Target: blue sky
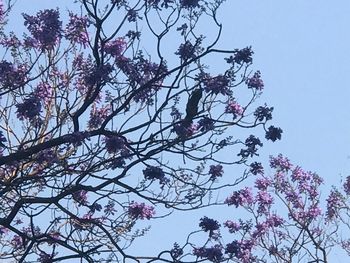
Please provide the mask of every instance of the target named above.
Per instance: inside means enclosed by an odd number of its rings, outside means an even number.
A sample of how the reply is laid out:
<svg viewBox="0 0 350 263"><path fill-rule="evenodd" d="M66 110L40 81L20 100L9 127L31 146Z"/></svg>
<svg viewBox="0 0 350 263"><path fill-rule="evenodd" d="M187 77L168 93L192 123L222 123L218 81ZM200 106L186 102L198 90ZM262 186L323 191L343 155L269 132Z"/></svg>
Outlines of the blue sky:
<svg viewBox="0 0 350 263"><path fill-rule="evenodd" d="M274 116L274 121L283 128L284 132L282 142L264 148L269 153L280 152L291 158L295 162L311 170L316 171L328 181L335 183L340 179L340 175L346 176L349 172L349 159L350 127L349 118L350 108L349 99L350 91L347 81L350 71L350 38L348 33L350 5L350 1L339 1L335 4L328 1L271 1L249 0L251 1L227 1L221 13L223 24L227 25L224 31L225 36L222 43L229 42L236 46L247 45L252 45L255 52L254 61L254 67L261 69L266 86L262 99L275 107Z"/></svg>
<svg viewBox="0 0 350 263"><path fill-rule="evenodd" d="M261 153L262 160L267 160L268 155L282 153L296 163L308 170L314 171L324 178L327 185L339 184L341 179L350 174L350 101L350 91L348 81L350 74L350 44L349 27L350 1L346 0L331 1L321 0L295 0L291 1L265 0L228 0L219 12L219 20L223 23L224 28L220 45L226 48L241 48L252 45L254 52L254 69L261 70L265 85L264 94L259 101L274 106L274 123L284 129L283 140L274 144L266 144ZM135 243L141 245L135 250L144 253L162 248L162 244L184 241L184 234L198 225L198 219L206 212L197 212L198 216L184 215L162 220L154 226L149 235ZM28 0L21 0L17 2L28 13L38 9L52 7L56 1ZM72 1L61 1L66 4Z"/></svg>

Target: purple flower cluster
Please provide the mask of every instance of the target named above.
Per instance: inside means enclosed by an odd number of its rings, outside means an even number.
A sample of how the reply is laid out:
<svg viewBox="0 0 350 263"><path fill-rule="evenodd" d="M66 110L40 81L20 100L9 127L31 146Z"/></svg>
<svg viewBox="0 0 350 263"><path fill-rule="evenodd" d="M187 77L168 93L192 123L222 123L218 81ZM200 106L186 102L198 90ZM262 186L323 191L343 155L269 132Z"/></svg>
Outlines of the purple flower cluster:
<svg viewBox="0 0 350 263"><path fill-rule="evenodd" d="M14 161L8 164L2 165L0 168L0 180L3 184L3 179L8 178L13 175L14 172L18 169L19 163L18 161Z"/></svg>
<svg viewBox="0 0 350 263"><path fill-rule="evenodd" d="M200 0L180 0L181 7L186 8L186 9L198 7L200 6L199 3Z"/></svg>
<svg viewBox="0 0 350 263"><path fill-rule="evenodd" d="M53 262L53 256L44 252L41 252L39 256L38 261L41 263L49 263Z"/></svg>
<svg viewBox="0 0 350 263"><path fill-rule="evenodd" d="M266 191L268 187L272 185L272 181L270 179L263 177L261 178L257 178L255 182L255 186L258 190L262 191Z"/></svg>
<svg viewBox="0 0 350 263"><path fill-rule="evenodd" d="M215 263L218 263L222 261L223 257L222 247L219 245L214 245L213 247L205 248L207 247L194 248L193 253L193 254L199 258L203 258Z"/></svg>
<svg viewBox="0 0 350 263"><path fill-rule="evenodd" d="M152 105L154 101L152 97L160 88L158 85L152 85L152 86L142 89L141 89L137 92L133 98L135 102L145 102L149 105Z"/></svg>
<svg viewBox="0 0 350 263"><path fill-rule="evenodd" d="M232 92L229 88L229 84L230 82L227 76L223 75L219 75L215 77L210 77L210 75L208 74L203 74L205 75L201 76L204 86L204 90L208 93L212 93L216 95L219 94L226 95L230 95L233 93Z"/></svg>
<svg viewBox="0 0 350 263"><path fill-rule="evenodd" d="M22 14L25 20L24 25L27 27L33 38L39 42L41 48L46 50L53 49L58 42L61 37L62 33L62 23L59 19L59 10L48 9L47 10L39 11L35 16L31 16L27 14Z"/></svg>
<svg viewBox="0 0 350 263"><path fill-rule="evenodd" d="M148 206L143 203L138 203L133 201L128 208L128 213L131 218L136 219L148 219L152 218L155 214L154 208L150 206Z"/></svg>
<svg viewBox="0 0 350 263"><path fill-rule="evenodd" d="M239 152L238 156L242 156L244 158L252 157L255 155L259 155L257 154L258 148L257 148L258 146L262 147L263 145L260 140L260 139L254 136L255 135L251 135L246 139L245 143L246 149L241 149L240 154Z"/></svg>
<svg viewBox="0 0 350 263"><path fill-rule="evenodd" d="M212 180L216 180L215 179L222 176L224 172L223 170L223 166L219 164L217 165L210 165L209 174L211 175L210 179Z"/></svg>
<svg viewBox="0 0 350 263"><path fill-rule="evenodd" d="M51 239L51 241L48 241L49 246L50 245L55 243L53 242L60 240L61 236L61 234L56 230L52 230L48 233L49 235L49 236Z"/></svg>
<svg viewBox="0 0 350 263"><path fill-rule="evenodd" d="M51 148L47 149L45 149L38 153L36 157L36 161L39 166L45 165L45 166L54 164L54 163L59 161L57 154L57 153L58 152Z"/></svg>
<svg viewBox="0 0 350 263"><path fill-rule="evenodd" d="M69 12L69 21L65 29L65 38L71 42L73 44L80 44L84 46L85 47L88 43L89 40L89 36L87 32L87 28L89 27L90 23L90 22L87 16L79 16L71 12Z"/></svg>
<svg viewBox="0 0 350 263"><path fill-rule="evenodd" d="M40 47L39 41L34 38L26 35L25 34L23 42L23 46L26 50L30 50L31 49Z"/></svg>
<svg viewBox="0 0 350 263"><path fill-rule="evenodd" d="M17 117L21 120L27 119L32 120L40 115L40 114L42 107L41 103L40 98L36 96L33 96L23 100L25 101L16 105L17 111Z"/></svg>
<svg viewBox="0 0 350 263"><path fill-rule="evenodd" d="M65 135L65 138L68 143L71 143L76 146L80 146L85 139L89 137L89 132L73 132L75 133Z"/></svg>
<svg viewBox="0 0 350 263"><path fill-rule="evenodd" d="M174 3L174 0L147 0L146 2L154 8L156 9L160 9L160 7L164 7L167 8L172 4ZM161 1L161 5L160 3Z"/></svg>
<svg viewBox="0 0 350 263"><path fill-rule="evenodd" d="M297 189L290 189L290 187L286 182L285 184L285 188L280 190L280 191L284 192L284 196L286 200L290 203L295 210L294 212L299 212L304 210L304 204L302 198L296 190Z"/></svg>
<svg viewBox="0 0 350 263"><path fill-rule="evenodd" d="M107 63L106 64L98 66L94 66L89 72L85 73L83 80L83 83L88 87L92 87L96 85L101 85L111 80L110 73L114 70L113 66Z"/></svg>
<svg viewBox="0 0 350 263"><path fill-rule="evenodd" d="M247 212L253 214L253 220L247 220L248 224L244 225L241 219L238 224L233 221L227 221L224 225L228 228L230 232L242 236L241 240L234 241L226 246L225 254L229 254L230 258L242 262L255 262L255 258L252 254L252 250L256 245L255 240L263 239L267 238L269 240L270 233L273 233L277 239L276 244L281 244L289 238L293 239L290 229L286 229L287 226L294 225L302 228L307 227L311 232L315 231L318 236L322 234L324 230L317 228L323 217L322 209L319 207L320 195L319 187L323 180L317 175L310 172L306 172L299 167L294 167L287 158L280 155L277 157L271 157L270 162L271 167L277 170L273 177L266 177L262 174L255 180L255 188L258 190L254 197L251 189L247 188L234 192L231 196L226 199L225 203L238 207L243 206ZM344 205L344 200L340 193L334 190L327 200L327 218L331 220L339 215L339 211ZM274 193L279 197L286 206L288 210L288 219L285 219L275 213L271 213L274 202ZM280 253L279 249L273 244L274 250L270 253ZM252 221L256 222L254 227Z"/></svg>
<svg viewBox="0 0 350 263"><path fill-rule="evenodd" d="M281 217L275 214L273 214L266 220L268 221L266 221L270 228L271 227L278 227L282 225L284 222L285 224L285 220Z"/></svg>
<svg viewBox="0 0 350 263"><path fill-rule="evenodd" d="M40 227L36 226L30 225L28 227L24 227L22 228L22 232L26 235L30 236L31 237L37 236L42 234L41 231Z"/></svg>
<svg viewBox="0 0 350 263"><path fill-rule="evenodd" d="M294 210L289 213L290 217L299 222L300 222L304 223L302 224L309 223L319 217L322 213L321 209L318 206L314 205L306 209L304 209Z"/></svg>
<svg viewBox="0 0 350 263"><path fill-rule="evenodd" d="M81 94L86 95L88 88L87 80L88 80L86 76L93 72L94 68L94 64L93 64L91 56L89 56L86 58L83 57L83 54L77 54L74 58L72 62L72 67L77 71L78 75L77 79L76 77L73 84L76 88Z"/></svg>
<svg viewBox="0 0 350 263"><path fill-rule="evenodd" d="M263 175L264 173L264 169L261 163L257 162L254 162L250 164L250 172L254 175L259 175L257 174Z"/></svg>
<svg viewBox="0 0 350 263"><path fill-rule="evenodd" d="M291 178L293 182L299 182L308 181L310 180L312 175L309 173L304 171L301 167L298 166L294 168L291 174Z"/></svg>
<svg viewBox="0 0 350 263"><path fill-rule="evenodd" d="M118 7L126 3L126 0L111 0L109 1L113 4L116 4ZM160 0L155 0L158 1Z"/></svg>
<svg viewBox="0 0 350 263"><path fill-rule="evenodd" d="M42 82L38 84L34 92L35 96L36 96L42 100L45 104L48 104L51 99L52 99L53 95L53 90L51 86L47 83L44 83Z"/></svg>
<svg viewBox="0 0 350 263"><path fill-rule="evenodd" d="M117 39L107 43L104 48L104 51L114 57L117 58L121 57L127 46L127 44L124 38L117 38Z"/></svg>
<svg viewBox="0 0 350 263"><path fill-rule="evenodd" d="M203 118L198 121L198 127L201 132L205 132L209 131L214 130L215 126L215 121L213 119L206 117Z"/></svg>
<svg viewBox="0 0 350 263"><path fill-rule="evenodd" d="M74 192L73 195L72 194L74 200L80 205L87 205L88 203L87 191L83 190L81 190Z"/></svg>
<svg viewBox="0 0 350 263"><path fill-rule="evenodd" d="M276 171L273 176L272 180L274 184L274 185L278 190L282 190L281 189L285 191L290 188L290 185L287 178L287 174L281 170L276 170Z"/></svg>
<svg viewBox="0 0 350 263"><path fill-rule="evenodd" d="M339 191L333 190L332 190L326 201L327 201L327 206L326 215L328 220L331 220L337 217L338 217L338 210L343 206L343 202L344 198Z"/></svg>
<svg viewBox="0 0 350 263"><path fill-rule="evenodd" d="M230 254L232 258L234 255L236 258L240 250L240 247L238 241L237 242L236 240L232 242L227 244L226 247L225 252L226 254Z"/></svg>
<svg viewBox="0 0 350 263"><path fill-rule="evenodd" d="M0 45L1 45L6 48L14 50L15 49L19 49L22 45L22 43L20 39L12 32L7 36L8 35L3 35L0 40ZM0 21L0 30L1 28L1 19Z"/></svg>
<svg viewBox="0 0 350 263"><path fill-rule="evenodd" d="M126 151L122 151L121 154L122 156L115 159L111 162L111 169L124 168L126 163L124 156L123 158L124 153L126 155L128 155L128 150L124 150Z"/></svg>
<svg viewBox="0 0 350 263"><path fill-rule="evenodd" d="M118 152L126 149L126 142L124 138L119 136L108 136L110 137L105 137L105 146L107 150L107 152L113 154L111 153L116 153Z"/></svg>
<svg viewBox="0 0 350 263"><path fill-rule="evenodd" d="M140 55L138 58L139 62L138 61L137 68L138 72L142 72L142 79L140 82L141 85L145 85L145 84L153 79L153 78L161 76L167 74L168 70L166 63L164 62L161 64L159 64L152 62ZM155 82L155 87L152 88L157 90L161 87L158 86L162 84L162 80Z"/></svg>
<svg viewBox="0 0 350 263"><path fill-rule="evenodd" d="M309 221L317 219L321 214L322 216L322 210L319 206L315 205L312 205L312 206L308 208L305 220Z"/></svg>
<svg viewBox="0 0 350 263"><path fill-rule="evenodd" d="M350 176L349 176L345 178L347 179L346 180L344 184L343 185L344 190L347 195L350 195Z"/></svg>
<svg viewBox="0 0 350 263"><path fill-rule="evenodd" d="M195 124L191 124L189 125L186 123L182 122L175 125L174 128L175 133L180 137L178 138L184 139L188 138L192 136L197 132L198 128L199 127Z"/></svg>
<svg viewBox="0 0 350 263"><path fill-rule="evenodd" d="M227 220L224 224L225 227L227 227L230 233L234 233L240 230L242 227L240 223L234 222L230 220Z"/></svg>
<svg viewBox="0 0 350 263"><path fill-rule="evenodd" d="M139 72L137 68L138 62L139 62L137 57L136 57L133 59L128 58L124 56L120 56L116 61L116 64L121 71L128 77L128 79L131 83L132 84L140 83L142 80L142 72Z"/></svg>
<svg viewBox="0 0 350 263"><path fill-rule="evenodd" d="M225 109L225 113L229 113L233 114L233 117L236 118L239 116L241 116L243 114L243 110L242 106L238 104L238 103L233 100L229 101L228 102Z"/></svg>
<svg viewBox="0 0 350 263"><path fill-rule="evenodd" d="M281 154L276 158L271 158L270 163L272 168L277 169L274 186L283 195L285 200L290 204L291 208L289 215L292 219L302 223L309 223L314 221L322 215L322 211L318 205L319 199L319 193L318 189L322 182L322 179L316 174L310 172L306 172L299 167L293 168L290 178L286 176L286 173L292 169L292 165L287 158L284 158Z"/></svg>
<svg viewBox="0 0 350 263"><path fill-rule="evenodd" d="M12 238L11 243L12 247L16 250L20 249L24 247L24 239L18 235L16 235Z"/></svg>
<svg viewBox="0 0 350 263"><path fill-rule="evenodd" d="M341 246L348 254L349 256L350 254L350 239L346 239L348 240L342 240L341 242Z"/></svg>
<svg viewBox="0 0 350 263"><path fill-rule="evenodd" d="M143 174L145 178L145 179L152 180L159 180L161 184L162 183L165 183L167 180L167 178L165 178L165 174L163 170L161 168L152 166L148 166L144 171L143 169Z"/></svg>
<svg viewBox="0 0 350 263"><path fill-rule="evenodd" d="M238 50L240 49L236 49L235 52L233 59L235 63L240 64L245 63L250 64L248 63L252 63L252 56L254 53L252 50L251 46Z"/></svg>
<svg viewBox="0 0 350 263"><path fill-rule="evenodd" d="M88 127L90 130L99 128L102 123L106 118L107 117L109 112L109 108L108 106L99 108L99 109L95 106L93 106L90 113L90 118L88 123Z"/></svg>
<svg viewBox="0 0 350 263"><path fill-rule="evenodd" d="M254 246L254 242L250 240L242 240L238 241L236 240L226 245L225 252L226 253L230 255L230 256L238 259L243 263L250 263L255 261L251 253L251 249L252 250Z"/></svg>
<svg viewBox="0 0 350 263"><path fill-rule="evenodd" d="M236 63L240 65L241 65L244 63L248 64L252 63L252 56L254 53L251 48L252 47L245 47L247 48L239 49L235 49L234 52L234 56L231 55L230 57L226 58L225 57L226 62L233 65Z"/></svg>
<svg viewBox="0 0 350 263"><path fill-rule="evenodd" d="M265 137L268 140L270 140L274 142L277 140L281 140L282 129L277 127L271 126L270 126L266 132Z"/></svg>
<svg viewBox="0 0 350 263"><path fill-rule="evenodd" d="M174 247L170 250L170 253L173 259L177 259L183 255L183 253L184 253L182 248L176 243L174 243Z"/></svg>
<svg viewBox="0 0 350 263"><path fill-rule="evenodd" d="M292 169L293 167L293 166L289 159L285 157L281 154L280 154L276 157L270 156L270 167L276 169L278 170L276 171L282 171L286 172Z"/></svg>
<svg viewBox="0 0 350 263"><path fill-rule="evenodd" d="M225 203L229 205L234 205L236 208L240 206L250 205L251 204L254 202L254 198L253 196L252 189L248 187L245 188L238 191L233 192L233 194L225 200Z"/></svg>
<svg viewBox="0 0 350 263"><path fill-rule="evenodd" d="M73 59L72 63L72 67L74 67L74 68L82 73L86 71L90 71L92 67L93 69L94 64L93 64L91 56L88 56L86 59L83 55L83 53L78 53Z"/></svg>
<svg viewBox="0 0 350 263"><path fill-rule="evenodd" d="M144 58L143 54L140 52L132 59L121 56L116 60L116 64L127 77L132 86L136 89L137 85L139 85L138 89L134 91L133 99L137 102L147 102L150 106L153 102L152 96L162 87L162 83L167 74L168 70L167 66L165 62L158 64L152 62ZM153 80L157 77L157 81Z"/></svg>
<svg viewBox="0 0 350 263"><path fill-rule="evenodd" d="M248 87L248 88L255 89L260 91L263 90L264 86L263 80L261 79L261 75L260 71L258 71L254 73L253 77L249 78L246 79L246 83Z"/></svg>
<svg viewBox="0 0 350 263"><path fill-rule="evenodd" d="M25 84L26 78L26 68L24 65L20 65L16 68L11 62L8 62L4 60L3 59L0 63L0 83L3 88L15 89Z"/></svg>
<svg viewBox="0 0 350 263"><path fill-rule="evenodd" d="M139 16L137 11L133 9L129 9L131 10L128 10L127 14L127 18L129 22L136 22L139 17L140 19L140 16Z"/></svg>
<svg viewBox="0 0 350 263"><path fill-rule="evenodd" d="M201 218L200 221L199 226L204 230L202 231L209 232L210 234L210 235L214 232L212 231L218 230L220 228L220 224L216 220L209 218L205 216L206 217Z"/></svg>
<svg viewBox="0 0 350 263"><path fill-rule="evenodd" d="M257 223L255 227L255 229L252 234L252 237L255 239L263 237L264 235L268 233L269 229L269 227L267 223L265 222L261 222L263 223Z"/></svg>
<svg viewBox="0 0 350 263"><path fill-rule="evenodd" d="M178 54L181 59L181 60L185 61L196 58L196 56L199 52L201 49L199 45L199 43L197 43L194 45L189 41L187 40L186 42L181 44L178 49L175 53L177 56Z"/></svg>
<svg viewBox="0 0 350 263"><path fill-rule="evenodd" d="M267 107L266 105L264 106L260 106L255 110L254 115L258 121L263 122L264 120L267 121L272 119L272 113L274 108L272 107Z"/></svg>
<svg viewBox="0 0 350 263"><path fill-rule="evenodd" d="M152 89L159 89L163 79L162 77L158 82L152 81L153 85L151 87L148 82L154 78L154 77L166 76L168 70L165 61L161 64L157 64L152 62L147 59L145 59L143 53L139 52L132 60L123 56L119 57L116 62L118 66L128 78L132 84L137 84L142 85L142 93L151 94ZM146 101L144 98L142 101ZM149 86L144 86L147 84ZM141 100L140 98L137 100Z"/></svg>
<svg viewBox="0 0 350 263"><path fill-rule="evenodd" d="M258 208L257 210L258 214L266 214L268 213L270 208L274 201L274 200L270 193L269 193L265 191L260 191L257 193L256 200L258 204Z"/></svg>

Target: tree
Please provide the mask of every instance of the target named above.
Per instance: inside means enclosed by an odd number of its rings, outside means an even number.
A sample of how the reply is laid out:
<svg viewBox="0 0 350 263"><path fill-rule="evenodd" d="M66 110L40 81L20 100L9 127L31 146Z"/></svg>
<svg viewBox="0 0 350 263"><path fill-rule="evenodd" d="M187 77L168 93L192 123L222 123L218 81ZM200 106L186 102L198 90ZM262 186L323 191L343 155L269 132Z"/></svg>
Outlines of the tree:
<svg viewBox="0 0 350 263"><path fill-rule="evenodd" d="M237 215L235 219L225 221L222 226L218 221L206 217L202 218L199 225L204 232L208 232L208 238L205 246L195 248L193 252L199 259L206 259L213 262L225 262L229 260L246 263L258 262L331 262L335 258L333 252L338 252L343 249L350 256L349 223L350 208L349 204L350 190L350 176L347 177L341 188L335 186L326 197L321 198L323 179L315 173L306 171L299 166L293 165L289 159L280 154L276 157L270 157L270 168L274 169L274 173L266 175L262 169L256 171L253 187L244 187L233 192L224 202L229 206L233 206ZM224 244L220 233L223 229L230 234L230 242Z"/></svg>
<svg viewBox="0 0 350 263"><path fill-rule="evenodd" d="M187 243L159 253L142 257L126 254L125 249L139 236L144 235L147 229L135 230L139 220L156 219L156 215L165 216L175 210L193 210L220 203L214 198L218 190L235 186L251 175L261 173L262 165L253 160L262 144L257 135L246 134L262 128L268 140L276 141L281 138L282 129L266 125L272 118L273 107L255 105L264 87L260 72L250 72L253 51L250 47L229 50L216 48L223 30L216 13L224 0L141 0L137 1L115 0L109 1L81 0L65 17L59 9L38 10L36 14L22 14L26 32L7 32L6 25L15 6L10 0L0 6L2 59L0 63L1 105L0 139L1 143L0 171L1 247L0 259L21 262L62 262L77 259L87 262L123 262L129 261L161 262L242 260L242 256L233 247L233 243L228 244L225 252L218 233L219 223L207 217L202 218L199 226L209 234L209 241L218 243L210 247ZM221 180L225 170L236 165L244 169L242 176L225 181ZM218 32L212 40L201 33L201 25L212 22ZM221 73L213 74L209 64L215 59L227 67ZM247 94L241 98L236 95L238 88ZM232 196L226 203L235 204ZM223 151L228 158L222 158ZM67 18L62 23L61 16Z"/></svg>

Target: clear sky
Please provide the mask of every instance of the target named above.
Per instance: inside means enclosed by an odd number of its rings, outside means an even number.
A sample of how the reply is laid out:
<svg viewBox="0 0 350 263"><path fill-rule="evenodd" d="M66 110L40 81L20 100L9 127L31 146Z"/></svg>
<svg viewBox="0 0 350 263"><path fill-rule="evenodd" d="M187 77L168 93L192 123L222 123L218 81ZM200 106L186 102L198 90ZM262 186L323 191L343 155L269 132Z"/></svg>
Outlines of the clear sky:
<svg viewBox="0 0 350 263"><path fill-rule="evenodd" d="M350 90L348 80L350 76L350 0L292 0L228 0L218 14L224 28L220 45L227 48L242 48L251 44L254 51L254 69L261 70L265 85L265 91L260 101L275 107L274 114L274 123L283 129L283 140L274 144L267 143L261 152L262 159L266 161L269 155L282 153L293 161L306 169L314 171L324 178L327 185L339 184L341 179L350 174ZM142 254L152 251L159 251L165 245L183 241L187 232L197 227L199 218L206 212L198 212L198 216L184 215L165 219L155 224L148 236L136 242L139 246L136 250ZM28 11L43 8L52 7L56 1L50 0L19 0L22 9ZM61 1L67 3L72 1Z"/></svg>
<svg viewBox="0 0 350 263"><path fill-rule="evenodd" d="M274 116L274 121L282 127L284 131L283 141L265 148L268 153L280 152L291 158L295 162L311 170L316 171L329 182L336 183L341 177L349 174L350 138L350 105L349 101L350 93L349 85L346 80L350 73L350 47L349 25L350 1L303 0L285 1L268 0L264 1L255 0L243 1L227 1L222 11L222 20L224 24L228 25L224 31L225 41L231 42L238 46L243 45L252 45L255 52L254 66L261 69L266 86L263 99L275 107Z"/></svg>

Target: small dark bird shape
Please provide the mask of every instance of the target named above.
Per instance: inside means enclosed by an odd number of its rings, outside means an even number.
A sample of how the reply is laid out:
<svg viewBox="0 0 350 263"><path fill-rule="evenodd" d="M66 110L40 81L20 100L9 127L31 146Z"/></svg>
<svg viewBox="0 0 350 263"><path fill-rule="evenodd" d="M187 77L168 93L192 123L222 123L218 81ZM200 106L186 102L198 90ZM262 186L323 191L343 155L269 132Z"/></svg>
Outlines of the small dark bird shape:
<svg viewBox="0 0 350 263"><path fill-rule="evenodd" d="M198 106L199 102L202 97L202 90L200 89L195 89L192 93L187 103L186 108L186 115L184 119L184 123L188 124L192 123L193 118L197 115L198 111Z"/></svg>

